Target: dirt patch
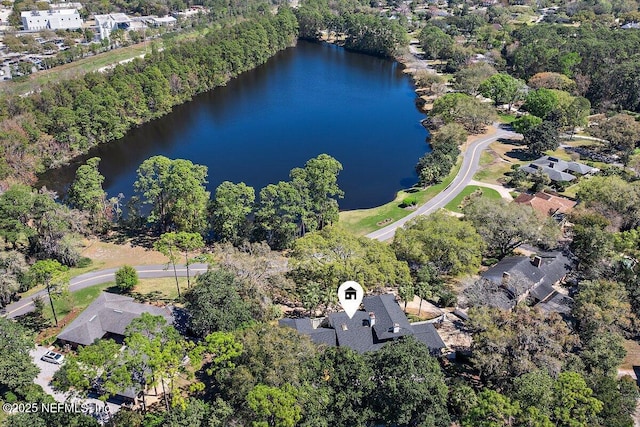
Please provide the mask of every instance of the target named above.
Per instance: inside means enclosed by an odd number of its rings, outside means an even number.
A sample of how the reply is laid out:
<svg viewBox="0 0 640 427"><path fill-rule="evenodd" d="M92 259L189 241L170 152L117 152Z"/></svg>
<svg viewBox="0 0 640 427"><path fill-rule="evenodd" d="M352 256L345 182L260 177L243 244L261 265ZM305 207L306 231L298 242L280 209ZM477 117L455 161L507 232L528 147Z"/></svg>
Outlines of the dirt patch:
<svg viewBox="0 0 640 427"><path fill-rule="evenodd" d="M637 341L631 340L627 340L624 342L624 346L627 353L620 366L619 370L625 371L629 371L633 372L633 366L640 366L640 345Z"/></svg>
<svg viewBox="0 0 640 427"><path fill-rule="evenodd" d="M168 259L159 252L142 247L133 245L129 242L122 244L109 243L100 241L96 239L93 239L84 241L84 248L81 253L83 257L87 257L93 260L94 264L100 268L116 268L126 264L129 265L147 265L168 263Z"/></svg>

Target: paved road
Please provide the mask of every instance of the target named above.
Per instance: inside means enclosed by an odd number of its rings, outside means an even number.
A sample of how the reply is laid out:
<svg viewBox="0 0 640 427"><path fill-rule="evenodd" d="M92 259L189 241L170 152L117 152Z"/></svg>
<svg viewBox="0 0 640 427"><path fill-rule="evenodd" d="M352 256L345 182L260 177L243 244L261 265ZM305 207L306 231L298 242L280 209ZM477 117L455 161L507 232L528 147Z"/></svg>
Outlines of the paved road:
<svg viewBox="0 0 640 427"><path fill-rule="evenodd" d="M512 138L520 135L516 133L497 127L497 131L491 135L480 139L472 143L463 154L463 162L459 172L449 186L433 198L410 214L403 218L378 230L368 234L366 237L383 241L393 238L395 230L419 215L427 215L445 206L459 194L470 182L478 169L480 157L483 150L491 143L501 138Z"/></svg>
<svg viewBox="0 0 640 427"><path fill-rule="evenodd" d="M115 273L119 268L113 268L82 274L70 280L69 289L72 292L92 286L110 282L115 280ZM38 297L46 297L46 290L38 292L31 296L23 298L16 302L11 304L6 307L6 317L13 318L29 312L34 309L33 300ZM134 267L138 273L139 278L151 278L174 277L174 272L171 266L167 269L166 264L158 265L136 266ZM207 271L208 265L200 263L194 263L189 266L190 276L194 276ZM179 277L186 277L186 267L183 265L176 265L176 272Z"/></svg>

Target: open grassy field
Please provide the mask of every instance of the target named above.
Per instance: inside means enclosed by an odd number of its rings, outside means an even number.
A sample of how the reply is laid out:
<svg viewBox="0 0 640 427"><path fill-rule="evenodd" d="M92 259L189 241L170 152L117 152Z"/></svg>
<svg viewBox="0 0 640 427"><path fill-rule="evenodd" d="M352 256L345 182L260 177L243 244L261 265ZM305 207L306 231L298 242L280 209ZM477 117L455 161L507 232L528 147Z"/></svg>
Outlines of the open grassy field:
<svg viewBox="0 0 640 427"><path fill-rule="evenodd" d="M466 197L478 190L482 190L482 198L486 198L492 200L497 200L501 199L501 196L496 190L489 188L477 186L467 186L450 202L444 208L454 212L461 213L460 206L464 199Z"/></svg>
<svg viewBox="0 0 640 427"><path fill-rule="evenodd" d="M404 190L397 193L396 197L393 201L381 206L369 209L365 209L340 212L340 219L339 224L347 230L357 235L364 235L381 228L409 214L412 210L400 207L404 198L411 196L417 198L417 207L434 197L448 186L457 174L461 165L460 159L448 176L441 183L429 187L425 189L412 192L408 192Z"/></svg>

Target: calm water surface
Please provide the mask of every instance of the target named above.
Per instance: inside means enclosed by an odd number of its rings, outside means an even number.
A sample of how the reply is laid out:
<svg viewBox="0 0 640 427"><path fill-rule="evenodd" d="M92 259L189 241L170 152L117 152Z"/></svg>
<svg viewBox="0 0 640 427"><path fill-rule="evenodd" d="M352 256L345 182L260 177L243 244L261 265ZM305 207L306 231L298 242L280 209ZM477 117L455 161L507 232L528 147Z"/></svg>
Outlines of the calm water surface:
<svg viewBox="0 0 640 427"><path fill-rule="evenodd" d="M428 133L419 123L425 117L415 108L415 96L410 78L402 74L400 65L391 61L351 52L334 46L300 41L297 47L279 53L266 64L235 79L226 86L196 97L192 102L176 107L171 114L133 130L120 140L94 149L86 156L66 167L48 172L41 177L40 184L64 194L79 165L88 157L101 156L100 170L105 177L104 187L110 197L122 193L128 198L132 196L137 167L146 159L154 155L188 159L196 163L207 165L209 170L209 188L212 192L223 181L244 182L258 190L266 185L288 179L289 170L322 153L327 153L339 160L344 168L339 177L339 184L346 194L339 202L342 210L371 207L391 201L397 190L408 187L417 181L413 165L428 149L425 139Z"/></svg>

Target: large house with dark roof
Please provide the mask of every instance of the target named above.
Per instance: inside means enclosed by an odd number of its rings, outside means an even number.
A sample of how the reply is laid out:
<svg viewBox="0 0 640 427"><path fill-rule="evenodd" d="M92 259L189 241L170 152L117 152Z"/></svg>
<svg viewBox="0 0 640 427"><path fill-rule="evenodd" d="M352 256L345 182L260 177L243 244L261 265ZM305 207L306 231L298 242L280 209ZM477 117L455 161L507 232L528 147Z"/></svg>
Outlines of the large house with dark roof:
<svg viewBox="0 0 640 427"><path fill-rule="evenodd" d="M164 317L168 324L172 324L174 319L170 309L139 303L130 297L106 292L102 292L95 301L91 304L57 336L57 340L63 345L68 344L74 347L78 345L91 345L96 339L111 338L118 342L122 342L124 338L126 329L132 320L140 316L144 313Z"/></svg>
<svg viewBox="0 0 640 427"><path fill-rule="evenodd" d="M387 343L410 335L427 345L432 353L436 355L440 354L445 345L432 323L422 322L411 324L391 293L378 296L368 296L363 299L364 311L357 311L351 319L345 312L332 313L327 318L315 319L306 318L298 319L281 319L279 325L294 328L300 333L309 336L314 343L332 346L346 346L360 353L377 350Z"/></svg>
<svg viewBox="0 0 640 427"><path fill-rule="evenodd" d="M485 272L480 275L486 279L503 288L510 297L508 307L501 308L513 308L518 301L511 291L509 282L512 278L525 281L527 285L527 290L521 297L531 297L535 303L541 303L550 302L558 293L553 286L562 282L571 270L573 263L564 253L558 251L538 254L532 258L523 256L506 257ZM555 311L553 303L543 306L550 311ZM557 298L556 302L561 301Z"/></svg>
<svg viewBox="0 0 640 427"><path fill-rule="evenodd" d="M530 174L540 171L548 175L551 180L557 182L567 182L575 180L576 176L573 174L584 175L594 173L600 170L580 163L571 161L569 162L550 156L544 156L520 168L523 171Z"/></svg>

